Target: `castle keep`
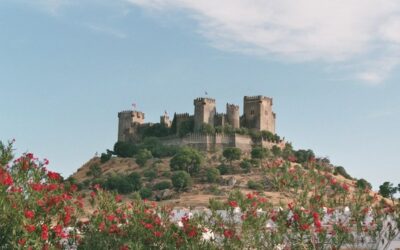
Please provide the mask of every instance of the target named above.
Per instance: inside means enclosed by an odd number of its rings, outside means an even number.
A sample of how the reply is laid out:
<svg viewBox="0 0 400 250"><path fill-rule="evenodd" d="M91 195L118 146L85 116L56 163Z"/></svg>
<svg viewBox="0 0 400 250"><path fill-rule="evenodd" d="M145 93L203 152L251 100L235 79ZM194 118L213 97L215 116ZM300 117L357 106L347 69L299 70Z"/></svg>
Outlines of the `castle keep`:
<svg viewBox="0 0 400 250"><path fill-rule="evenodd" d="M194 105L194 114L183 113L179 114L175 113L172 122L166 112L160 118L160 123L155 124L149 123L145 123L145 113L133 110L129 111L123 111L118 113L119 122L118 131L118 141L139 141L141 138L141 133L147 128L163 127L169 129L171 133L160 138L166 144L189 145L193 144L202 145L201 148L208 150L217 145L224 146L239 146L242 148L247 146L251 147L251 141L248 137L236 134L232 135L217 134L217 133L212 134L207 131L219 128L222 132L224 128L228 127L233 130L244 128L254 131L268 131L275 135L275 123L276 115L272 109L273 102L271 98L263 96L245 96L243 100L243 114L240 116L240 106L226 103L226 113L217 113L216 108L216 100L212 98L196 98L193 103Z"/></svg>

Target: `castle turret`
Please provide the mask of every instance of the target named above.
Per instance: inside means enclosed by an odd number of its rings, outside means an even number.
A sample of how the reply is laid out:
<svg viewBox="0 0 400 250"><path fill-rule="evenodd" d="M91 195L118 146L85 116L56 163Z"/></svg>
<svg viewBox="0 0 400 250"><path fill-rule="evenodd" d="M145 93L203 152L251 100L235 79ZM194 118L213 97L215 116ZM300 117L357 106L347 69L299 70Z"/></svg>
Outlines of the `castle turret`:
<svg viewBox="0 0 400 250"><path fill-rule="evenodd" d="M239 106L232 104L227 103L226 107L226 111L227 123L233 127L234 128L240 128L240 115Z"/></svg>
<svg viewBox="0 0 400 250"><path fill-rule="evenodd" d="M204 124L208 124L212 126L214 126L214 118L216 114L215 99L207 98L198 98L194 100L195 111L194 114L194 129L195 131L199 131L203 125Z"/></svg>
<svg viewBox="0 0 400 250"><path fill-rule="evenodd" d="M265 130L270 132L275 133L275 113L273 113L272 108L273 103L272 98L267 97L263 96L244 96L244 111L243 122L245 127L259 131Z"/></svg>
<svg viewBox="0 0 400 250"><path fill-rule="evenodd" d="M137 129L140 125L144 123L144 120L145 116L143 112L137 111L133 111L129 110L131 111L123 111L118 113L119 122L118 131L118 141L128 141L134 138L136 134L137 130Z"/></svg>
<svg viewBox="0 0 400 250"><path fill-rule="evenodd" d="M166 111L164 114L164 116L163 114L160 118L160 124L161 124L168 128L171 127L171 123L172 123Z"/></svg>

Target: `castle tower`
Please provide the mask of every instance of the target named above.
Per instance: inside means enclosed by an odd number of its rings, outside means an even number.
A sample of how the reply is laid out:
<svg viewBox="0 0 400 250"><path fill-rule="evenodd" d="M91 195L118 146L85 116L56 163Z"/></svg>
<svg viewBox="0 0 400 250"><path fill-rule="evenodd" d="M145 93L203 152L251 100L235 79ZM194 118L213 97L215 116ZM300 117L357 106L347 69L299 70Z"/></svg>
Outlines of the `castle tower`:
<svg viewBox="0 0 400 250"><path fill-rule="evenodd" d="M160 124L161 124L168 128L171 127L172 122L171 121L167 112L164 112L164 116L163 114L160 118Z"/></svg>
<svg viewBox="0 0 400 250"><path fill-rule="evenodd" d="M215 99L207 98L198 98L194 100L195 111L194 114L194 129L195 131L199 131L203 125L204 124L208 124L212 126L214 126L214 118L216 114L215 101Z"/></svg>
<svg viewBox="0 0 400 250"><path fill-rule="evenodd" d="M267 97L263 96L244 96L244 113L243 122L245 127L259 131L265 130L270 132L275 133L275 120L276 116L272 109L273 102L272 98Z"/></svg>
<svg viewBox="0 0 400 250"><path fill-rule="evenodd" d="M227 103L226 107L226 111L227 123L233 127L234 128L240 128L240 121L239 106L232 104Z"/></svg>
<svg viewBox="0 0 400 250"><path fill-rule="evenodd" d="M118 113L119 122L118 131L118 141L128 141L133 138L134 138L136 133L137 127L144 123L144 120L145 116L143 112L137 111L133 111L129 110L131 111L123 111Z"/></svg>

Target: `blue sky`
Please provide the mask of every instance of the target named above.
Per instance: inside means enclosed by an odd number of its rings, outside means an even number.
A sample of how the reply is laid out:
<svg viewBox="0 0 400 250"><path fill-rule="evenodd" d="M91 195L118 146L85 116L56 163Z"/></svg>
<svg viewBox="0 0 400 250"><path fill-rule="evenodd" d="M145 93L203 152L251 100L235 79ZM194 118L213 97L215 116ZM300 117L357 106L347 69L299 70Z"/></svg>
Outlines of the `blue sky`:
<svg viewBox="0 0 400 250"><path fill-rule="evenodd" d="M277 114L277 133L293 143L296 148L311 148L319 156L328 156L334 164L344 166L351 175L371 181L375 188L384 181L399 182L398 150L400 145L399 119L400 101L399 70L400 56L400 4L395 1L356 0L340 1L300 0L295 3L288 1L237 0L205 1L173 0L120 0L110 1L42 0L38 1L2 0L0 6L0 140L16 139L17 153L33 152L41 158L48 158L51 163L50 168L68 176L95 154L113 146L117 137L117 111L131 108L133 102L146 114L146 121L156 121L163 112L193 112L193 99L207 92L217 100L217 108L222 113L226 101L242 105L243 95L266 95L274 98L274 109Z"/></svg>

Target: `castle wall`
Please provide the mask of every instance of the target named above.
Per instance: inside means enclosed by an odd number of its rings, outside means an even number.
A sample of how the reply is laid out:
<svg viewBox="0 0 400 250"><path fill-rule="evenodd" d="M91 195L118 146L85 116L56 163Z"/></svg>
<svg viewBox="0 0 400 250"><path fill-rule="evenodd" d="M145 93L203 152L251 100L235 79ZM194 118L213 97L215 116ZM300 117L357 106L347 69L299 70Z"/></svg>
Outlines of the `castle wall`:
<svg viewBox="0 0 400 250"><path fill-rule="evenodd" d="M214 119L216 114L215 99L207 98L198 98L194 100L195 111L194 112L194 130L199 132L204 123L205 124L210 124L208 125L214 126Z"/></svg>

